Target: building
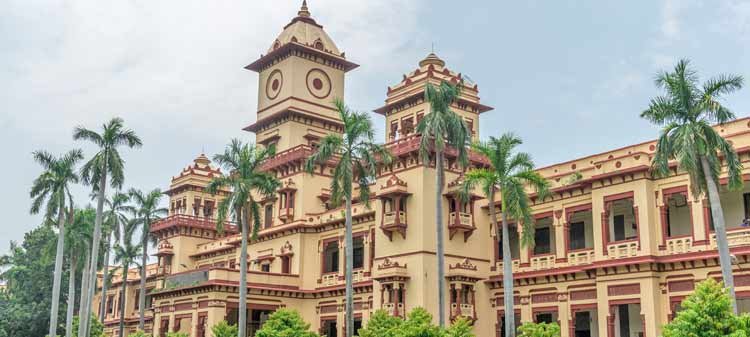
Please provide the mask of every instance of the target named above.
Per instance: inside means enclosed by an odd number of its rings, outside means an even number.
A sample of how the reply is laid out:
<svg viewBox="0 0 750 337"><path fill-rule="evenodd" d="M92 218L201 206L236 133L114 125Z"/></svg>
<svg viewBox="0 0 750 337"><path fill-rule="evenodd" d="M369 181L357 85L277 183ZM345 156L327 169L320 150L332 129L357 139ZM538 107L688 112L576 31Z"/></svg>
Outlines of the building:
<svg viewBox="0 0 750 337"><path fill-rule="evenodd" d="M151 231L159 240L156 264L148 266L147 331L158 337L169 331L187 331L191 337L206 337L211 326L221 320L237 322L239 263L248 263L248 323L251 336L273 310L283 307L295 309L325 337L344 335L343 208L332 208L329 189L331 168L324 164L312 175L303 172L303 164L324 135L341 131L342 125L331 104L333 97L343 97L346 73L358 66L347 59L304 6L273 42L265 54L245 68L259 74L257 121L243 129L256 134L258 144L276 146L278 154L263 165L284 183L275 198L262 201L263 224L259 240L249 246L248 261L239 261L237 226L227 222L222 233L216 230L216 204L224 195L210 195L203 190L211 178L222 174L203 154L170 181L169 216L154 224ZM710 277L721 278L706 198L691 194L688 176L675 168L669 178L655 179L647 171L656 146L654 140L538 169L552 183L553 195L543 200L534 197L535 247L519 247L517 230L510 230L516 291L514 311L517 321L559 321L564 336L597 337L658 336L661 325L669 321L697 281ZM385 116L387 145L397 160L381 167L373 187L376 197L369 207L357 202L354 206L354 308L357 327L380 308L397 317L420 305L437 315L434 195L435 191L434 161L423 162L418 154L419 135L413 134L416 123L430 110L422 95L426 83L459 82L463 78L432 53L394 85L388 87L384 106L374 111ZM504 315L500 249L488 216L488 201L478 192L465 203L456 198L462 172L449 151L446 163L446 186L444 195L447 311L451 319L464 315L473 320L477 336L502 336ZM747 270L750 251L750 228L741 225L750 215L750 187L741 192L722 191L732 253L736 256L735 281L741 310L750 310L750 274ZM122 275L116 276L106 296L95 299L107 301L105 323L108 333L118 332L118 302L125 298L128 333L137 329L137 272L130 271L125 296L121 296ZM478 85L467 85L453 108L478 137L479 116L492 109L480 103ZM750 160L750 118L716 127L736 147L743 162ZM472 154L471 166L486 166L484 158Z"/></svg>

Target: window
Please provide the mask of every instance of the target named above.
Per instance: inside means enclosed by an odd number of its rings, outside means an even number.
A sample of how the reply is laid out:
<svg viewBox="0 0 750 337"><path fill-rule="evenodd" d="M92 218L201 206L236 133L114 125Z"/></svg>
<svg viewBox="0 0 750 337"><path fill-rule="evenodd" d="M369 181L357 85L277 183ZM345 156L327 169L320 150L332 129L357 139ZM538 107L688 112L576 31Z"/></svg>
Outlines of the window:
<svg viewBox="0 0 750 337"><path fill-rule="evenodd" d="M270 263L263 263L265 264L261 264L261 271L264 272L270 272Z"/></svg>
<svg viewBox="0 0 750 337"><path fill-rule="evenodd" d="M284 256L281 258L282 262L282 273L288 274L291 273L291 257L288 256Z"/></svg>
<svg viewBox="0 0 750 337"><path fill-rule="evenodd" d="M536 323L552 323L553 321L553 314L551 313L538 313L535 318Z"/></svg>
<svg viewBox="0 0 750 337"><path fill-rule="evenodd" d="M542 254L548 254L551 252L550 237L550 227L545 227L543 228L536 228L535 233L535 238L534 253L535 255Z"/></svg>
<svg viewBox="0 0 750 337"><path fill-rule="evenodd" d="M744 193L743 196L744 215L744 219L750 219L750 193Z"/></svg>
<svg viewBox="0 0 750 337"><path fill-rule="evenodd" d="M353 269L359 269L364 267L364 242L363 237L358 237L353 239Z"/></svg>
<svg viewBox="0 0 750 337"><path fill-rule="evenodd" d="M321 335L325 337L337 337L337 325L335 320L327 320L322 322L321 327Z"/></svg>
<svg viewBox="0 0 750 337"><path fill-rule="evenodd" d="M569 249L572 250L587 248L585 246L585 231L584 222L570 223L569 234Z"/></svg>
<svg viewBox="0 0 750 337"><path fill-rule="evenodd" d="M269 228L272 226L273 220L273 204L269 204L265 206L265 210L264 215L265 215L264 226L265 228Z"/></svg>
<svg viewBox="0 0 750 337"><path fill-rule="evenodd" d="M621 215L615 215L613 219L614 231L614 240L617 241L625 240L625 219L624 215L620 214Z"/></svg>
<svg viewBox="0 0 750 337"><path fill-rule="evenodd" d="M324 251L324 273L338 272L339 268L339 249L337 240L326 244Z"/></svg>
<svg viewBox="0 0 750 337"><path fill-rule="evenodd" d="M519 259L520 256L519 237L516 226L512 224L508 227L509 237L509 246L511 255L511 259ZM498 241L498 260L502 260L503 256L502 235Z"/></svg>
<svg viewBox="0 0 750 337"><path fill-rule="evenodd" d="M362 318L354 318L354 336L359 336L359 332L358 332L362 327Z"/></svg>
<svg viewBox="0 0 750 337"><path fill-rule="evenodd" d="M114 297L113 295L109 295L108 297L107 295L107 302L106 306L107 312L108 314L112 314L114 305L113 306Z"/></svg>

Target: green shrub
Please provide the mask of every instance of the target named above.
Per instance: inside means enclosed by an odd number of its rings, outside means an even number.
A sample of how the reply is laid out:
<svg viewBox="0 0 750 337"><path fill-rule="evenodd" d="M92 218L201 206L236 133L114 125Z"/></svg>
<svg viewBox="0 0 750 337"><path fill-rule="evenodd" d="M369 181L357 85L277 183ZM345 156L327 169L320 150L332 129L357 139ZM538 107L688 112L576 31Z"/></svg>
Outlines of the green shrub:
<svg viewBox="0 0 750 337"><path fill-rule="evenodd" d="M104 326L96 317L92 315L90 327L90 337L105 337L104 330ZM79 316L74 316L73 318L72 331L77 332L79 325Z"/></svg>
<svg viewBox="0 0 750 337"><path fill-rule="evenodd" d="M359 337L396 337L400 327L404 322L401 318L390 316L385 310L377 310L370 318L367 323L366 326L360 329L358 333Z"/></svg>
<svg viewBox="0 0 750 337"><path fill-rule="evenodd" d="M238 325L229 325L227 321L221 321L212 327L211 330L214 337L236 337L238 334Z"/></svg>
<svg viewBox="0 0 750 337"><path fill-rule="evenodd" d="M538 323L528 322L521 325L518 329L518 337L560 337L561 333L559 325L556 323Z"/></svg>
<svg viewBox="0 0 750 337"><path fill-rule="evenodd" d="M472 331L472 325L470 321L464 317L460 317L446 330L445 337L475 337Z"/></svg>
<svg viewBox="0 0 750 337"><path fill-rule="evenodd" d="M683 310L677 313L673 321L665 325L662 332L664 337L690 337L695 336L708 337L731 336L741 336L742 327L746 325L747 319L734 315L728 290L720 283L710 278L698 284L693 294L687 297L681 304Z"/></svg>
<svg viewBox="0 0 750 337"><path fill-rule="evenodd" d="M318 337L320 336L316 333L309 331L310 325L303 320L297 311L288 309L279 309L270 315L261 329L256 332L256 337Z"/></svg>
<svg viewBox="0 0 750 337"><path fill-rule="evenodd" d="M432 315L424 309L419 307L413 309L407 316L407 318L399 329L397 336L400 337L440 337L444 335L444 331L439 327L432 324Z"/></svg>
<svg viewBox="0 0 750 337"><path fill-rule="evenodd" d="M139 330L132 334L129 334L128 337L151 337L144 332Z"/></svg>

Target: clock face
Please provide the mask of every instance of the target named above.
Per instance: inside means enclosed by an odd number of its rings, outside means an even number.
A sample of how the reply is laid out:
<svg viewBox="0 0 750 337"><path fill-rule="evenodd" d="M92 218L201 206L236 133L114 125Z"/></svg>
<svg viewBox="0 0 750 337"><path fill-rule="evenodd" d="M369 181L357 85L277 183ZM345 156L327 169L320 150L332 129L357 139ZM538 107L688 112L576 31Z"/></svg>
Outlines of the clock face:
<svg viewBox="0 0 750 337"><path fill-rule="evenodd" d="M308 72L306 77L307 87L310 93L317 98L322 99L328 97L330 94L332 86L331 85L331 81L328 75L323 71L319 69L313 69Z"/></svg>
<svg viewBox="0 0 750 337"><path fill-rule="evenodd" d="M275 99L279 94L281 90L283 83L283 78L282 74L280 70L276 69L269 76L266 83L266 94L269 99Z"/></svg>

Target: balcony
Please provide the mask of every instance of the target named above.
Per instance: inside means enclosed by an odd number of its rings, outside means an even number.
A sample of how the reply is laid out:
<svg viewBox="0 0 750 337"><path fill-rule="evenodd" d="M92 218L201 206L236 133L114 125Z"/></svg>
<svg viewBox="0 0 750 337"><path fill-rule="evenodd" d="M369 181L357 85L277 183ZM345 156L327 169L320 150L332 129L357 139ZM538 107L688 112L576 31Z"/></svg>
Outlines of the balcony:
<svg viewBox="0 0 750 337"><path fill-rule="evenodd" d="M352 281L356 283L357 282L361 282L365 280L365 271L362 269L358 270L354 270L352 276Z"/></svg>
<svg viewBox="0 0 750 337"><path fill-rule="evenodd" d="M636 257L639 249L639 242L635 240L629 241L612 243L607 245L607 250L609 258L616 259L632 257Z"/></svg>
<svg viewBox="0 0 750 337"><path fill-rule="evenodd" d="M456 303L451 303L451 320L460 317L465 317L470 319L474 319L474 304L460 303L462 304Z"/></svg>
<svg viewBox="0 0 750 337"><path fill-rule="evenodd" d="M383 220L381 225L381 229L392 241L392 233L397 232L401 234L402 238L406 238L405 237L407 225L406 219L407 221L406 213L403 211L394 212L396 211L392 211L383 213Z"/></svg>
<svg viewBox="0 0 750 337"><path fill-rule="evenodd" d="M397 212L387 212L384 214L383 225L384 227L388 226L392 226L397 224L400 223L405 223L406 216L404 211L401 211ZM397 214L400 221L398 223L396 220L397 216Z"/></svg>
<svg viewBox="0 0 750 337"><path fill-rule="evenodd" d="M666 252L668 255L689 253L692 245L692 237L680 237L678 238L672 238L666 240Z"/></svg>
<svg viewBox="0 0 750 337"><path fill-rule="evenodd" d="M547 254L549 255L536 256L532 256L530 260L530 266L532 270L539 270L550 269L555 267L555 254Z"/></svg>
<svg viewBox="0 0 750 337"><path fill-rule="evenodd" d="M321 277L321 282L322 286L333 286L337 284L338 282L338 274L336 273L328 273L330 274L326 274Z"/></svg>
<svg viewBox="0 0 750 337"><path fill-rule="evenodd" d="M741 227L739 228L727 229L727 238L728 244L730 248L739 246L750 245L750 227ZM711 237L711 248L715 250L717 246L716 241L716 234L712 232Z"/></svg>
<svg viewBox="0 0 750 337"><path fill-rule="evenodd" d="M152 224L150 232L155 233L168 228L177 227L184 227L216 231L217 220L212 218L199 217L181 214L175 214L159 220ZM233 234L238 233L238 229L237 225L229 222L225 222L224 227L224 231L229 234Z"/></svg>
<svg viewBox="0 0 750 337"><path fill-rule="evenodd" d="M283 208L279 210L279 213L278 218L281 220L286 222L294 219L294 208Z"/></svg>
<svg viewBox="0 0 750 337"><path fill-rule="evenodd" d="M593 249L586 249L584 250L572 251L568 253L568 264L572 266L577 265L590 264L594 262L595 257L595 253Z"/></svg>
<svg viewBox="0 0 750 337"><path fill-rule="evenodd" d="M402 317L404 313L404 308L403 303L384 303L383 306L383 310L385 310L388 314L389 315L395 317Z"/></svg>
<svg viewBox="0 0 750 337"><path fill-rule="evenodd" d="M449 237L451 240L455 234L459 232L464 232L464 240L465 242L475 229L472 219L472 214L464 212L450 212L448 221Z"/></svg>
<svg viewBox="0 0 750 337"><path fill-rule="evenodd" d="M512 272L518 272L520 267L520 259L513 259L512 262ZM498 271L502 271L503 269L503 263L501 259L498 263L497 261L497 269Z"/></svg>

